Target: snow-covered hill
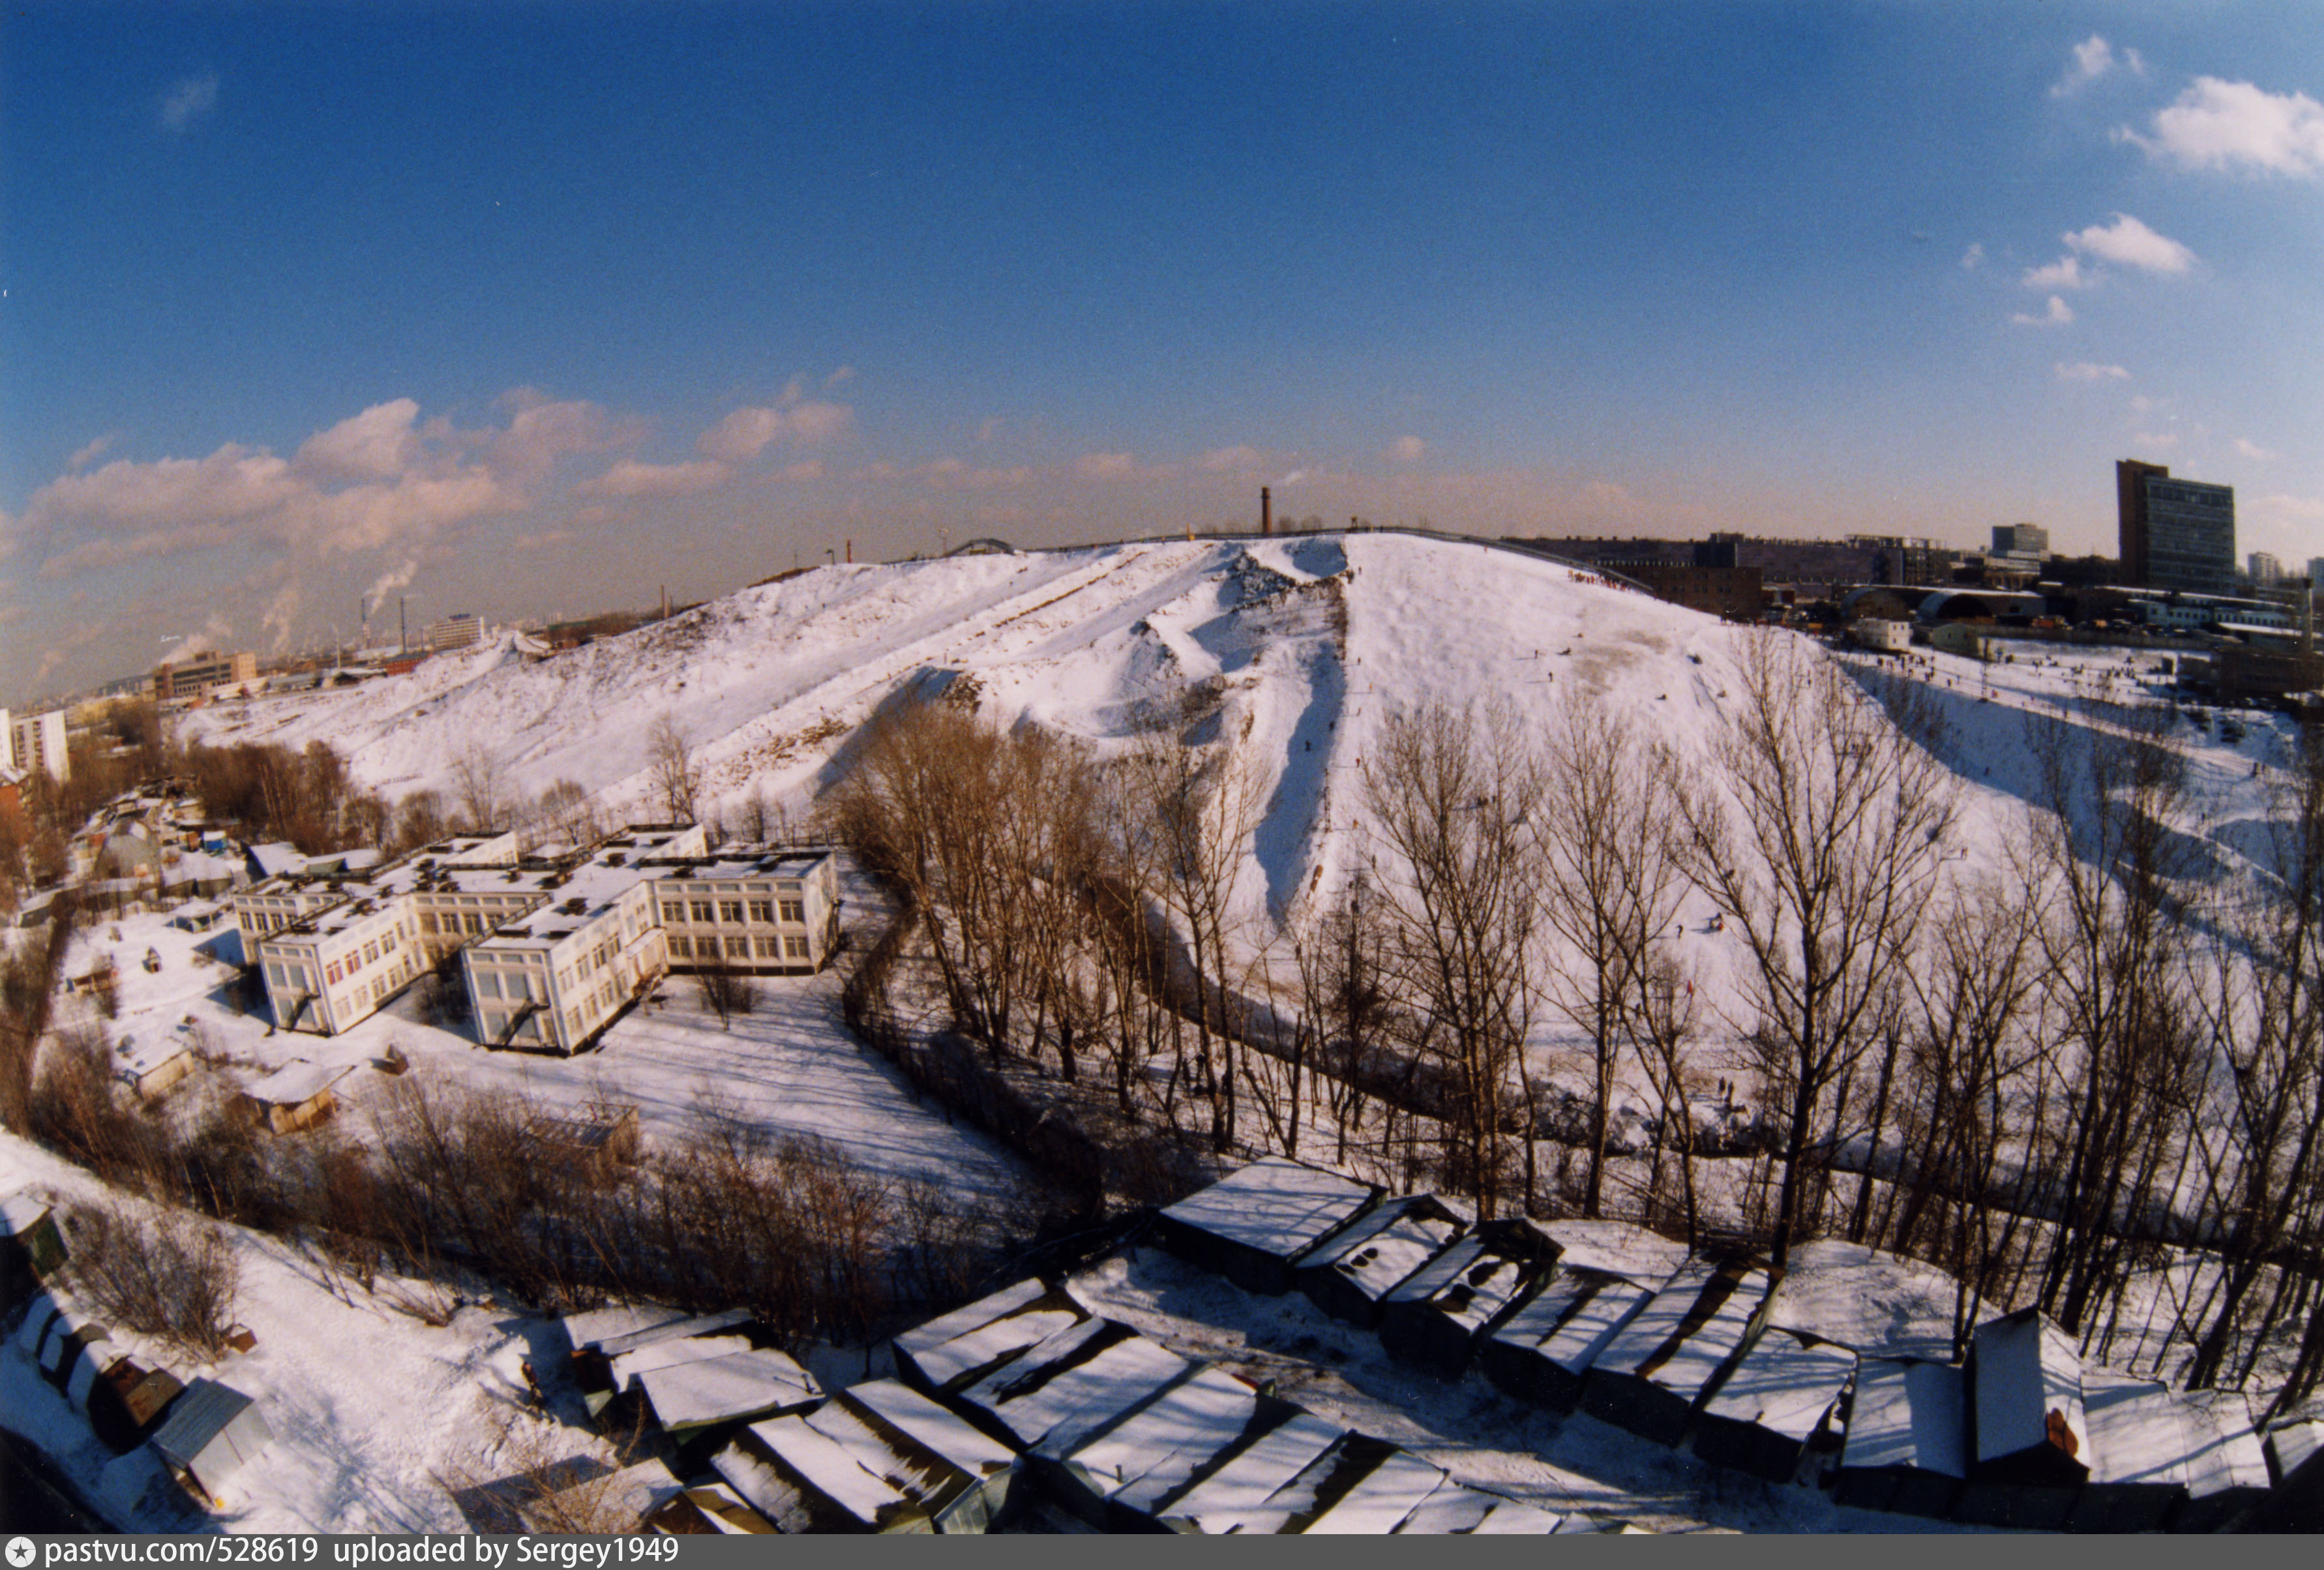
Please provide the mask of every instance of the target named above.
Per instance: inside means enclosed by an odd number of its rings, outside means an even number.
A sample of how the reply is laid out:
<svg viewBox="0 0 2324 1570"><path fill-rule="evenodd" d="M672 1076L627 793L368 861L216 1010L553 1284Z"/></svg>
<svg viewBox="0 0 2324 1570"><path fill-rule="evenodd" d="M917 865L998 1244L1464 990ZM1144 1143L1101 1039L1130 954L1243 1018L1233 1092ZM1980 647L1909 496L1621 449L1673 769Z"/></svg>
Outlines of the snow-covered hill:
<svg viewBox="0 0 2324 1570"><path fill-rule="evenodd" d="M1222 697L1218 734L1235 736L1267 797L1237 899L1255 928L1296 928L1336 892L1368 850L1359 766L1388 715L1409 705L1501 702L1521 725L1545 725L1564 693L1591 688L1628 711L1688 769L1706 759L1737 675L1738 628L1549 561L1482 542L1366 531L1362 534L1148 542L1068 550L822 568L729 596L668 622L546 660L529 660L506 642L430 660L401 678L199 711L187 729L210 741L332 742L361 779L391 797L429 787L453 796L456 761L481 748L527 793L567 778L589 789L610 815L651 815L649 730L666 714L691 738L706 773L705 806L734 812L754 790L800 815L828 783L851 734L901 689L971 680L985 712L1007 724L1028 720L1107 747L1123 743L1144 704L1212 682ZM1952 836L1968 873L2023 843L2037 775L2025 741L2025 716L2104 724L2099 683L2114 702L2163 702L2147 686L2153 658L2029 645L2015 664L1987 666L1947 655L1914 656L1951 727L1943 753L1962 778L1962 814ZM2213 877L2245 877L2265 836L2264 764L2284 755L2275 722L2256 721L2236 745L2187 730ZM1710 906L1682 911L1699 979L1718 993L1740 956L1705 929Z"/></svg>

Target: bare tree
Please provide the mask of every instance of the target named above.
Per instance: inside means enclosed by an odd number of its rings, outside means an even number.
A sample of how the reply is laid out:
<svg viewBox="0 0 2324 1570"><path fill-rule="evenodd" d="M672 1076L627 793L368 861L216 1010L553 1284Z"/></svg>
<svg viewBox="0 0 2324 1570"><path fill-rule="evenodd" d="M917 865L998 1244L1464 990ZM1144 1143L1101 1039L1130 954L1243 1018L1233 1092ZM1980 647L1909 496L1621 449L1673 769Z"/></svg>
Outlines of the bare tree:
<svg viewBox="0 0 2324 1570"><path fill-rule="evenodd" d="M452 761L454 796L464 825L471 833L490 833L499 827L507 811L506 767L501 756L479 739L470 739L456 751Z"/></svg>
<svg viewBox="0 0 2324 1570"><path fill-rule="evenodd" d="M2168 735L2168 712L2121 710L2116 728L2035 722L2029 738L2043 776L2035 843L2060 894L2043 936L2053 997L2062 1016L2057 1064L2066 1094L2061 1147L2043 1196L2060 1217L2037 1299L2068 1330L2085 1331L2091 1311L2116 1283L2129 1240L2126 1226L2182 1154L2195 1076L2208 1073L2209 1055L2196 1029L2187 967L2184 887L2190 868L2189 843L2174 825L2186 802L2185 759Z"/></svg>
<svg viewBox="0 0 2324 1570"><path fill-rule="evenodd" d="M648 730L649 762L659 807L669 822L692 823L698 820L701 771L694 758L691 742L674 714L665 711Z"/></svg>
<svg viewBox="0 0 2324 1570"><path fill-rule="evenodd" d="M1444 1067L1453 1088L1448 1131L1452 1182L1474 1196L1483 1218L1497 1214L1507 1181L1508 1130L1514 1121L1511 1094L1530 1030L1534 994L1530 972L1539 940L1531 836L1526 826L1542 803L1541 774L1512 716L1492 709L1481 715L1433 706L1392 717L1362 765L1368 807L1397 864L1385 889L1397 934L1396 970L1424 1028L1417 1048Z"/></svg>
<svg viewBox="0 0 2324 1570"><path fill-rule="evenodd" d="M1264 785L1228 739L1200 748L1188 742L1182 725L1196 720L1202 698L1192 693L1176 721L1149 727L1125 760L1139 789L1140 811L1135 828L1148 842L1128 863L1151 869L1155 877L1150 891L1180 923L1188 940L1201 1086L1211 1104L1213 1148L1222 1152L1231 1148L1237 1098L1233 1027L1225 1015L1231 977L1231 945L1240 930L1232 916L1232 896L1246 846L1264 811Z"/></svg>
<svg viewBox="0 0 2324 1570"><path fill-rule="evenodd" d="M1773 1224L1772 1262L1784 1267L1795 1237L1815 1219L1803 1208L1808 1187L1828 1163L1842 1112L1839 1094L1856 1069L1872 1011L1893 995L1917 927L1939 886L1943 838L1955 816L1953 776L1923 745L1935 723L1912 688L1891 683L1877 702L1820 650L1787 633L1758 631L1740 640L1736 699L1713 745L1709 777L1680 784L1677 852L1691 879L1734 925L1751 957L1746 993L1758 1017L1748 1032L1765 1098L1779 1119L1781 1190Z"/></svg>
<svg viewBox="0 0 2324 1570"><path fill-rule="evenodd" d="M1594 693L1576 692L1567 698L1547 733L1544 810L1533 820L1546 919L1563 943L1552 950L1552 1002L1588 1036L1593 1072L1593 1101L1582 1213L1600 1215L1609 1121L1624 1044L1637 1030L1652 942L1673 920L1685 888L1665 832L1672 815L1668 771L1627 719Z"/></svg>

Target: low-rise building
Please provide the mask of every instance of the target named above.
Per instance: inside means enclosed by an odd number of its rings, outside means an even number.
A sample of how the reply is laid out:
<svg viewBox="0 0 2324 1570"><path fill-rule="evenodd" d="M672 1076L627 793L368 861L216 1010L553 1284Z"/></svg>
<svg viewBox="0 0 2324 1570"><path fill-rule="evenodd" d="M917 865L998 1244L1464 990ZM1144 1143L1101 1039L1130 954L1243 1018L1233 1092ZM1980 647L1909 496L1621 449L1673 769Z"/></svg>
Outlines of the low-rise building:
<svg viewBox="0 0 2324 1570"><path fill-rule="evenodd" d="M754 974L812 974L828 962L839 932L835 861L831 852L748 845L712 854L700 826L637 826L573 855L521 859L512 835L457 836L389 864L356 870L320 863L266 878L233 897L245 952L261 970L280 1027L335 1034L366 1017L454 952L480 1037L489 1045L569 1053L582 1047L667 971L718 968Z"/></svg>
<svg viewBox="0 0 2324 1570"><path fill-rule="evenodd" d="M681 972L721 968L753 974L804 974L822 969L837 940L838 920L835 859L827 850L793 851L758 844L726 847L716 854L657 861L658 921L668 935L669 967Z"/></svg>

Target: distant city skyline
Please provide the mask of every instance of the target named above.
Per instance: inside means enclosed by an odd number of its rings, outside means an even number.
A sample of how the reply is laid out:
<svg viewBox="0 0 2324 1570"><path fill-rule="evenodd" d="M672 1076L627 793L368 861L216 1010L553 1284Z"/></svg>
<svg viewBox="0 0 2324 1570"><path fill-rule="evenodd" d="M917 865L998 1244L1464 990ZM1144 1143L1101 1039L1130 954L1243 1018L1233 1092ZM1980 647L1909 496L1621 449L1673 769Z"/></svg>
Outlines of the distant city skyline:
<svg viewBox="0 0 2324 1570"><path fill-rule="evenodd" d="M261 652L352 637L364 600L379 638L408 593L413 626L471 608L496 620L702 597L853 546L864 561L991 534L1036 546L1254 522L1262 484L1279 520L1417 523L1485 535L1921 534L1973 550L1999 525L2034 522L2062 553L2114 552L2117 459L2236 488L2238 550L2304 562L2324 550L2324 385L2312 363L2324 334L2324 33L2312 5L905 5L355 7L36 4L0 19L7 249L0 263L0 702L23 703L142 670L189 635Z"/></svg>

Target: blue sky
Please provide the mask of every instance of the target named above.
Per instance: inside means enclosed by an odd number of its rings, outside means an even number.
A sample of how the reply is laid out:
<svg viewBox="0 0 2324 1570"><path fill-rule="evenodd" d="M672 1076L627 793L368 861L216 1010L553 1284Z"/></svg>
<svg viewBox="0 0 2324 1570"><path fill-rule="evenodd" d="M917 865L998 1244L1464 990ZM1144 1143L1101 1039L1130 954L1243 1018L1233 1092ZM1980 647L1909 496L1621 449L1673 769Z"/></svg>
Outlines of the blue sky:
<svg viewBox="0 0 2324 1570"><path fill-rule="evenodd" d="M667 4L647 5L14 5L0 29L0 702L136 671L177 636L269 651L351 634L367 592L411 592L414 614L532 615L715 593L853 541L861 560L987 534L1045 544L1253 521L1262 483L1283 514L1504 532L1911 532L1980 545L1995 522L2040 521L2062 548L2112 550L2112 460L2135 455L2237 487L2242 548L2323 555L2324 33L2313 5Z"/></svg>

